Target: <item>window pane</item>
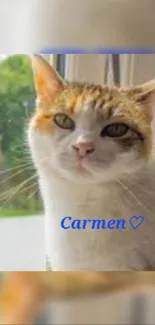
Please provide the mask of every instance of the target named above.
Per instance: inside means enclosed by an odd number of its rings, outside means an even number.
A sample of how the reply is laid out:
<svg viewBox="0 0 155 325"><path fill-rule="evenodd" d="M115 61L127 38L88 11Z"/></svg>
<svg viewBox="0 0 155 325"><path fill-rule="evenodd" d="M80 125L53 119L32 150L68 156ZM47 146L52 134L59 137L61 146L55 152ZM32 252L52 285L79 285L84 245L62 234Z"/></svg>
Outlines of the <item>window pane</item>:
<svg viewBox="0 0 155 325"><path fill-rule="evenodd" d="M66 55L62 54L58 54L57 57L57 70L62 77L64 78L65 76L65 67L66 59Z"/></svg>
<svg viewBox="0 0 155 325"><path fill-rule="evenodd" d="M113 68L114 82L115 84L120 85L120 59L119 54L116 54L112 55Z"/></svg>

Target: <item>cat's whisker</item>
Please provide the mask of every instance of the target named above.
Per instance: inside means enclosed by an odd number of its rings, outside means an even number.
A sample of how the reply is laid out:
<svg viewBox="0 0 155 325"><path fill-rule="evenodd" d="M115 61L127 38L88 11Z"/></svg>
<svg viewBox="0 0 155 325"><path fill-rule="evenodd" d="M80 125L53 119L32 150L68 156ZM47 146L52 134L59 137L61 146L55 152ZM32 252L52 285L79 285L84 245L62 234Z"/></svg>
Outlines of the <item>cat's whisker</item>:
<svg viewBox="0 0 155 325"><path fill-rule="evenodd" d="M10 193L12 193L13 189L17 187L15 186L10 189L6 191L1 195L0 196L0 201L4 201L5 199L9 197Z"/></svg>
<svg viewBox="0 0 155 325"><path fill-rule="evenodd" d="M0 175L3 174L10 172L16 169L20 169L18 168L28 166L28 163L23 163L23 164L13 167L0 171Z"/></svg>
<svg viewBox="0 0 155 325"><path fill-rule="evenodd" d="M22 145L17 146L14 148L14 152L20 152L22 148L22 152L23 151L27 150L25 151L29 152L29 150L28 146L23 143Z"/></svg>
<svg viewBox="0 0 155 325"><path fill-rule="evenodd" d="M36 190L32 192L33 193L29 195L28 198L29 199L31 199L38 191L38 189L36 189Z"/></svg>
<svg viewBox="0 0 155 325"><path fill-rule="evenodd" d="M130 180L132 179L126 178L126 181L132 185L134 186L134 189L136 187L140 189L140 192L145 194L149 196L153 196L154 198L154 191L149 191L148 189L146 192L144 188L143 190L143 187L139 185L136 181L134 182ZM124 179L125 181L125 176Z"/></svg>
<svg viewBox="0 0 155 325"><path fill-rule="evenodd" d="M24 160L24 159L29 157L30 159L31 157L31 155L29 151L24 151L23 149L23 156L20 158L16 158L16 160L20 159L18 160ZM31 158L31 160L32 160L32 159Z"/></svg>
<svg viewBox="0 0 155 325"><path fill-rule="evenodd" d="M1 202L6 200L8 197L9 199L9 197L20 184L19 184L15 186L13 186L13 187L9 189L4 192L2 192L4 193L0 195L0 200ZM35 183L36 187L37 185L37 180ZM27 187L27 188L23 190L25 191L29 188ZM22 191L18 192L21 193L22 193ZM32 187L32 184L31 185Z"/></svg>
<svg viewBox="0 0 155 325"><path fill-rule="evenodd" d="M29 190L35 186L37 186L37 180L35 183L31 184L24 189L19 192L22 193L23 193Z"/></svg>
<svg viewBox="0 0 155 325"><path fill-rule="evenodd" d="M127 191L128 194L136 201L137 205L138 205L145 209L145 211L146 211L152 214L154 212L151 210L142 203L136 196L133 192L133 191L128 188L124 183L119 180L120 181L117 181L119 185L120 183L121 187L123 187L124 190Z"/></svg>
<svg viewBox="0 0 155 325"><path fill-rule="evenodd" d="M22 163L28 164L32 166L33 168L34 166L34 165L32 161L29 157L25 157L22 161L22 159L15 160L12 162L16 165Z"/></svg>
<svg viewBox="0 0 155 325"><path fill-rule="evenodd" d="M0 195L0 201L5 201L5 199L9 198L9 197L19 185L20 184L17 185L12 187L4 192L2 192L4 193Z"/></svg>
<svg viewBox="0 0 155 325"><path fill-rule="evenodd" d="M23 188L24 184L25 185L36 177L36 174L33 175L27 179L17 186L16 186L15 190L14 190L12 195L7 199L9 200L6 200L2 207L3 209L5 205L6 206L7 203L10 202L11 199L18 193L21 188Z"/></svg>
<svg viewBox="0 0 155 325"><path fill-rule="evenodd" d="M27 167L21 169L17 172L16 172L3 180L4 181L0 182L0 186L1 185L12 179L16 176L21 174L27 170L31 168L30 164L29 166L25 166Z"/></svg>

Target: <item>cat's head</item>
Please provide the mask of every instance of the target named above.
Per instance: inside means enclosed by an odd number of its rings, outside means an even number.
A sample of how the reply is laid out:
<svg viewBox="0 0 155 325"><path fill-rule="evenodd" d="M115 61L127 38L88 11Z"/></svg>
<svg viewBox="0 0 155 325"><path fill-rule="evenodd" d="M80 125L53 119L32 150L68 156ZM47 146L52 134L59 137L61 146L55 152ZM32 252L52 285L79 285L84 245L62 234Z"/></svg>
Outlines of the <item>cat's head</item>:
<svg viewBox="0 0 155 325"><path fill-rule="evenodd" d="M134 173L142 164L147 164L152 154L153 140L153 110L155 102L154 98L155 92L155 82L150 82L143 85L126 89L112 86L91 85L87 83L70 83L63 81L57 73L43 58L38 55L33 55L31 59L34 73L34 77L37 96L36 106L36 111L30 122L29 129L29 142L31 149L33 159L39 171L48 175L55 173L66 179L81 183L102 182L110 180L115 180L125 174L129 174Z"/></svg>

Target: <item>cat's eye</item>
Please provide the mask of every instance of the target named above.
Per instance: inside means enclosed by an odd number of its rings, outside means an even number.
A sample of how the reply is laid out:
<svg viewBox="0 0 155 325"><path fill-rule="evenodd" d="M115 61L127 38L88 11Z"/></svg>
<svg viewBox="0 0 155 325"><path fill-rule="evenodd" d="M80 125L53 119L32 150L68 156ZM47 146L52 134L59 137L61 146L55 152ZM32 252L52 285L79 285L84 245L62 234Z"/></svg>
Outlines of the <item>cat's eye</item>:
<svg viewBox="0 0 155 325"><path fill-rule="evenodd" d="M75 126L75 122L66 114L62 113L57 113L54 117L54 121L57 126L63 129L70 130L74 130Z"/></svg>
<svg viewBox="0 0 155 325"><path fill-rule="evenodd" d="M100 134L101 137L110 137L114 138L121 137L126 134L129 129L129 128L126 124L122 123L114 123L112 124L111 124L103 128Z"/></svg>

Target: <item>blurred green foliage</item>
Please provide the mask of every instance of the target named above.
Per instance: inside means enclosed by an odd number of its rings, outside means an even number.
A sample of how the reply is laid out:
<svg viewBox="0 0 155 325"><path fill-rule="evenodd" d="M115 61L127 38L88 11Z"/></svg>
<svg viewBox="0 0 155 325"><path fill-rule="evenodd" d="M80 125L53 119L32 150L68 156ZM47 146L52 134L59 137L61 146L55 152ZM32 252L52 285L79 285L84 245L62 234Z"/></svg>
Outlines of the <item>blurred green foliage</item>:
<svg viewBox="0 0 155 325"><path fill-rule="evenodd" d="M25 125L30 115L34 108L34 103L35 93L33 83L33 76L29 58L25 56L17 56L19 55L10 57L6 60L0 63L0 125L1 145L1 149L10 165L13 164L18 158L22 158L24 156L23 145L24 132Z"/></svg>
<svg viewBox="0 0 155 325"><path fill-rule="evenodd" d="M28 190L28 186L32 184L28 182L25 186L27 186L27 191L24 192L23 188L12 197L12 193L10 190L33 175L34 169L26 168L20 171L20 166L26 164L30 158L27 152L28 149L26 143L26 128L30 117L34 111L35 103L35 93L31 63L29 57L25 55L16 55L6 58L8 59L0 61L0 181L2 181L3 187L0 182L0 208L7 202L6 208L10 208L31 210L33 208L34 211L40 209L38 194L36 194L29 199L28 198L33 191ZM15 167L16 169L12 170L12 174L8 177L7 173L2 173L6 169ZM8 189L8 197L3 200L4 194Z"/></svg>

